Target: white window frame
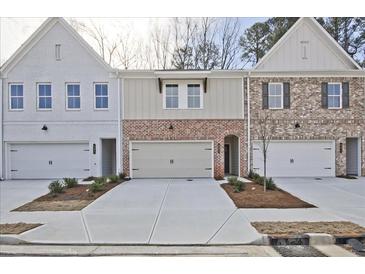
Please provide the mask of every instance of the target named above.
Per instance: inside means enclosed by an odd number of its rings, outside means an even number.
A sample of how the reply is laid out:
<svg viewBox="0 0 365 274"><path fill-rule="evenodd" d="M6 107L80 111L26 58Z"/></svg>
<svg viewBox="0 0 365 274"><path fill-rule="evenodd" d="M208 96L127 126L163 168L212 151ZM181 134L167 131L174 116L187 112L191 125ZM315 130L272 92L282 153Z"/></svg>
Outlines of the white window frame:
<svg viewBox="0 0 365 274"><path fill-rule="evenodd" d="M109 84L106 82L96 82L93 84L94 98L94 110L108 110L109 108L110 103L109 96ZM98 97L104 97L108 98L108 107L106 108L97 108L96 105L96 98ZM96 95L96 85L106 85L107 87L107 95ZM81 106L81 100L80 102L80 108ZM80 94L81 96L81 91Z"/></svg>
<svg viewBox="0 0 365 274"><path fill-rule="evenodd" d="M24 83L20 82L12 82L14 83L9 83L8 90L8 109L11 111L24 111L25 100L24 97ZM15 85L22 85L23 87L23 96L11 96L11 87ZM13 97L20 98L20 97L23 98L23 108L12 108L11 104L11 100Z"/></svg>
<svg viewBox="0 0 365 274"><path fill-rule="evenodd" d="M202 109L202 103L203 93L202 84L200 83L190 83L190 82L186 84L186 91L187 89L186 94L187 98L186 101L187 99L186 105L187 109ZM200 91L199 93L200 103L199 107L189 107L188 104L188 100L189 96L188 91L188 85L199 85L199 91ZM191 96L194 97L198 97L195 95Z"/></svg>
<svg viewBox="0 0 365 274"><path fill-rule="evenodd" d="M52 110L53 106L53 101L52 84L49 82L40 82L36 84L37 92L36 90L37 94L37 110L42 111L48 111ZM41 96L39 94L39 85L47 85L51 86L51 96ZM51 99L51 108L40 108L39 105L39 101L40 97L48 98L50 97Z"/></svg>
<svg viewBox="0 0 365 274"><path fill-rule="evenodd" d="M284 96L283 83L279 82L271 82L269 83L268 84L268 109L274 109L272 110L279 109L283 109L284 107ZM276 108L270 107L270 85L280 85L281 87L281 107L274 107ZM272 97L278 97L278 95L272 95Z"/></svg>
<svg viewBox="0 0 365 274"><path fill-rule="evenodd" d="M330 96L333 97L338 97L339 95L340 99L340 106L338 107L329 107L329 106L328 104L328 109L342 109L342 83L338 82L328 82L327 84L327 102L329 102L329 98ZM338 95L330 95L328 94L329 92L329 85L339 85L340 87L340 94Z"/></svg>
<svg viewBox="0 0 365 274"><path fill-rule="evenodd" d="M66 109L68 111L77 111L81 110L81 85L79 82L70 82L66 83L65 92L66 90L66 97L65 95L66 101L65 99ZM71 97L76 97L78 96L68 96L68 86L70 85L79 85L80 89L80 93L78 97L79 97L80 97L80 108L69 108L68 105L68 98Z"/></svg>
<svg viewBox="0 0 365 274"><path fill-rule="evenodd" d="M203 109L204 107L204 96L203 85L203 81L199 79L192 79L190 80L163 80L163 109L166 110L196 110ZM199 84L200 86L200 107L198 108L189 108L188 105L188 85L190 84ZM166 108L166 85L170 85L168 84L173 84L178 85L178 108Z"/></svg>

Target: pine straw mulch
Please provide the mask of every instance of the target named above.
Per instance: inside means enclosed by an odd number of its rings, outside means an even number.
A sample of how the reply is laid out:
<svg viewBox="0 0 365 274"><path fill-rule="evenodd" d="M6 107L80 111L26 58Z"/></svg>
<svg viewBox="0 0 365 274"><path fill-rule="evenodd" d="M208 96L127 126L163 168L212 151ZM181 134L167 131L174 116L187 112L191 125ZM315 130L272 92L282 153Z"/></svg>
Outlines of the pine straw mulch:
<svg viewBox="0 0 365 274"><path fill-rule="evenodd" d="M264 192L263 186L256 183L246 183L246 188L242 191L235 194L234 189L230 184L226 183L220 186L226 191L228 195L233 201L237 208L311 208L315 207L315 206L304 201L278 188L275 190L268 190Z"/></svg>
<svg viewBox="0 0 365 274"><path fill-rule="evenodd" d="M116 183L107 183L102 191L94 193L88 190L90 185L86 184L80 184L72 188L66 188L63 193L61 193L54 195L49 193L38 198L17 208L11 211L79 211L116 186L120 184L120 182Z"/></svg>
<svg viewBox="0 0 365 274"><path fill-rule="evenodd" d="M24 223L20 222L18 223L12 223L0 224L0 234L20 234L24 232L35 228L42 225L43 224L35 223Z"/></svg>
<svg viewBox="0 0 365 274"><path fill-rule="evenodd" d="M266 234L273 236L279 237L288 236L293 236L300 235L306 233L324 233L340 237L359 237L365 234L365 228L351 222L342 221L324 222L304 222L253 222L251 223L259 233Z"/></svg>

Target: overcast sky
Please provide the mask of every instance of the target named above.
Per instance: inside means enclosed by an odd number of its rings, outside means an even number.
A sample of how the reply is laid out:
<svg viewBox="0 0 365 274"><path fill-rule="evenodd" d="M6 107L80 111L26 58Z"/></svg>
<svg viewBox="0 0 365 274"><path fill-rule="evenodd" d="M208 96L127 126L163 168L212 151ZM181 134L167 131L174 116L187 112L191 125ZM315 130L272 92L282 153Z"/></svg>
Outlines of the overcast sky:
<svg viewBox="0 0 365 274"><path fill-rule="evenodd" d="M3 64L38 27L43 23L46 18L4 18L0 18L0 29L1 33L0 38L0 64ZM136 36L136 40L147 40L148 38L150 28L151 28L157 24L163 26L170 23L170 18L92 18L93 21L103 25L108 31L111 36L116 35L115 31L120 31L120 29L127 29L132 30L131 33ZM248 18L240 18L240 24L241 22L242 31L256 22L265 20L265 18L256 18L252 17ZM88 18L75 18L87 23L91 20Z"/></svg>

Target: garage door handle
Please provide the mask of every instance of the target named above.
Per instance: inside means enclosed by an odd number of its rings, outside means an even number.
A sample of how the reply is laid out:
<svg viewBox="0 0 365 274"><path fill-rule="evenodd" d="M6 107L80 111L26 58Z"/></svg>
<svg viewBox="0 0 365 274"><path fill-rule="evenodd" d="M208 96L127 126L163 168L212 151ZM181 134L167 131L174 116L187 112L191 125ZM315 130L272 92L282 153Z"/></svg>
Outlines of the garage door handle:
<svg viewBox="0 0 365 274"><path fill-rule="evenodd" d="M329 169L329 170L333 168L327 167L323 169Z"/></svg>
<svg viewBox="0 0 365 274"><path fill-rule="evenodd" d="M210 148L205 148L205 150L213 150Z"/></svg>
<svg viewBox="0 0 365 274"><path fill-rule="evenodd" d="M131 169L135 171L136 170L140 170L138 169L135 168Z"/></svg>
<svg viewBox="0 0 365 274"><path fill-rule="evenodd" d="M10 152L17 152L19 150L11 149Z"/></svg>
<svg viewBox="0 0 365 274"><path fill-rule="evenodd" d="M84 171L90 171L90 169L84 169Z"/></svg>
<svg viewBox="0 0 365 274"><path fill-rule="evenodd" d="M205 168L205 170L212 170L212 168Z"/></svg>
<svg viewBox="0 0 365 274"><path fill-rule="evenodd" d="M134 148L133 147L132 151L138 151L140 149Z"/></svg>
<svg viewBox="0 0 365 274"><path fill-rule="evenodd" d="M331 150L331 148L324 148L324 150Z"/></svg>
<svg viewBox="0 0 365 274"><path fill-rule="evenodd" d="M19 170L14 169L11 169L11 172L17 172Z"/></svg>

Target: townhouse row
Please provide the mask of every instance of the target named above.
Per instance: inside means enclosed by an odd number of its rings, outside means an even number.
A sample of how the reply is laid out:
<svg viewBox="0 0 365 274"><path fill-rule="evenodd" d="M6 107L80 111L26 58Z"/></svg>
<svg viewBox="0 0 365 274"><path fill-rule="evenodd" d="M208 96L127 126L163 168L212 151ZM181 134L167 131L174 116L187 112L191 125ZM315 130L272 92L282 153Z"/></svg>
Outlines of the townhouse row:
<svg viewBox="0 0 365 274"><path fill-rule="evenodd" d="M262 139L269 138L267 176L306 176L315 177L345 175L365 175L365 71L358 66L313 18L302 18L287 32L253 69L247 70L178 71L174 70L118 70L110 68L63 18L50 18L29 38L1 68L0 86L1 90L1 177L8 179L39 179L98 176L124 172L133 178L166 178L221 177L230 174L244 177L251 170L263 174Z"/></svg>

